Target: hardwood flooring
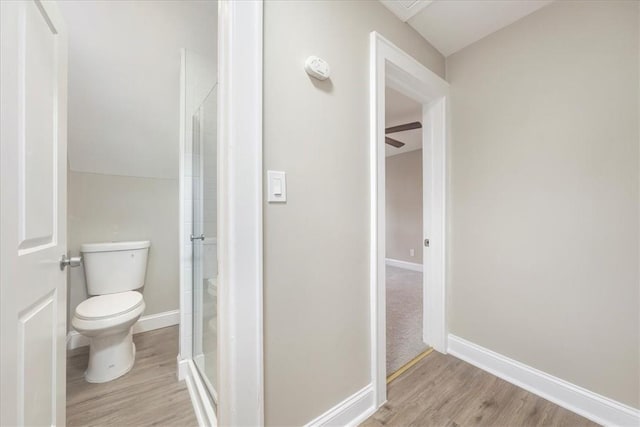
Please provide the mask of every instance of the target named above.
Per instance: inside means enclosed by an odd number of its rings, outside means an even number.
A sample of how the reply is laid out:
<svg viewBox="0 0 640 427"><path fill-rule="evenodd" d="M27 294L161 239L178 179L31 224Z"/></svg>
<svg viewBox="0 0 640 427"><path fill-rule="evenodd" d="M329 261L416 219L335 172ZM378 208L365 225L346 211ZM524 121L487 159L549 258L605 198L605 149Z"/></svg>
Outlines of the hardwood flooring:
<svg viewBox="0 0 640 427"><path fill-rule="evenodd" d="M436 426L447 427L470 426L597 426L590 421L456 358L452 356L433 352L388 385L388 402L361 425L364 427L399 426ZM176 379L176 357L178 350L178 326L135 335L136 348L136 362L131 372L116 380L101 384L91 384L84 381L83 375L88 359L88 348L79 349L70 354L67 364L67 426L198 426L185 383Z"/></svg>
<svg viewBox="0 0 640 427"><path fill-rule="evenodd" d="M198 426L185 382L178 382L176 374L176 359L178 352L178 325L157 330L134 335L134 341L136 345L136 360L133 369L125 375L113 381L100 384L89 384L82 378L88 362L88 347L76 350L67 358L67 426Z"/></svg>
<svg viewBox="0 0 640 427"><path fill-rule="evenodd" d="M433 352L388 385L388 402L360 426L365 427L398 426L439 426L443 427L470 426L596 426L598 425L588 420L454 357Z"/></svg>

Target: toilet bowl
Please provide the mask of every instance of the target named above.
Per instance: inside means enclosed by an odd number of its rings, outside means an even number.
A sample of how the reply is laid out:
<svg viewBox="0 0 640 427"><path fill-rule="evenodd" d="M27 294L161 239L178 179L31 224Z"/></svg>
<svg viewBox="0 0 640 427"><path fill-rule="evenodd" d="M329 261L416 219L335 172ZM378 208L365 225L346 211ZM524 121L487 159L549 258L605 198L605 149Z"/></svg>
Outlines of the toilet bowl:
<svg viewBox="0 0 640 427"><path fill-rule="evenodd" d="M140 242L119 242L81 245L88 294L92 295L76 307L71 323L76 331L90 339L89 361L85 376L86 382L99 383L111 381L129 372L135 363L135 346L132 339L132 327L146 310L142 294L136 290L143 287L146 270L147 256L150 244L147 240Z"/></svg>
<svg viewBox="0 0 640 427"><path fill-rule="evenodd" d="M96 383L111 381L129 372L133 366L135 359L135 346L132 340L132 327L144 312L145 306L141 293L134 291L125 292L92 297L86 300L77 306L72 322L74 329L81 334L90 338L90 347L89 364L84 376L87 382Z"/></svg>

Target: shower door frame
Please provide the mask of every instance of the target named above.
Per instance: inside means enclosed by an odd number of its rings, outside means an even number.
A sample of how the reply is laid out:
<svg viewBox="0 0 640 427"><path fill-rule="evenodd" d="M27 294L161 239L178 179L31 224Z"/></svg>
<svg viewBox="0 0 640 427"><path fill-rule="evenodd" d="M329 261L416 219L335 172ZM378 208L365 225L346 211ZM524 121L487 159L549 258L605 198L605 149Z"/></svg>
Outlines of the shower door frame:
<svg viewBox="0 0 640 427"><path fill-rule="evenodd" d="M264 425L263 321L262 184L262 138L263 0L243 2L220 0L218 6L218 106L217 110L218 178L217 236L219 268L218 295L218 378L217 389L219 400L215 414L206 399L206 390L192 360L192 335L188 329L181 326L180 353L178 360L178 377L186 381L200 425ZM184 226L185 210L184 206L185 178L184 173L185 121L189 119L181 108L180 167L180 261L186 263L185 242L189 239ZM180 275L181 323L192 322L193 304L190 286ZM183 54L180 105L185 106L185 62Z"/></svg>
<svg viewBox="0 0 640 427"><path fill-rule="evenodd" d="M202 236L203 240L191 238L192 250L192 305L191 315L192 327L192 358L204 386L208 392L210 399L207 410L215 413L218 402L217 390L209 377L196 360L198 356L206 356L202 354L196 354L195 347L198 338L202 339L204 333L203 318L197 319L197 313L204 315L203 309L204 297L196 298L196 293L200 286L200 292L204 293L203 284L205 264L213 259L205 259L205 246L211 244L212 240L216 245L217 238L209 236L205 231L205 207L206 199L205 160L204 125L203 108L206 101L210 96L216 96L217 84L216 82L193 115L192 138L192 171L198 170L198 174L193 173L194 179L193 189L192 218L192 236ZM216 365L216 378L219 373ZM216 349L218 344L216 332ZM204 346L204 339L200 344ZM199 231L195 230L199 225ZM203 360L206 366L207 361Z"/></svg>

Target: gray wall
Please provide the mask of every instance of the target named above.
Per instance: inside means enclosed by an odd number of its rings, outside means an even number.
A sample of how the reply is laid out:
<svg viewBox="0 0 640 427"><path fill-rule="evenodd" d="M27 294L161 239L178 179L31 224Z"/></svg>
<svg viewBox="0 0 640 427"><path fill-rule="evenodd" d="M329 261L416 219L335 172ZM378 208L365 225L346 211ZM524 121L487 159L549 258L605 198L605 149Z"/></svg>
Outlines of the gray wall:
<svg viewBox="0 0 640 427"><path fill-rule="evenodd" d="M392 156L386 157L386 219L386 258L421 264L423 263L423 209L422 202L423 198L422 165L422 149ZM410 249L415 249L414 256L410 256Z"/></svg>
<svg viewBox="0 0 640 427"><path fill-rule="evenodd" d="M639 236L639 3L634 1L558 1L447 58L447 74L452 96L452 231L450 319L451 333L583 387L632 406L640 407Z"/></svg>
<svg viewBox="0 0 640 427"><path fill-rule="evenodd" d="M369 102L369 32L376 29L439 75L444 75L444 58L407 25L401 22L377 1L268 1L264 6L264 168L287 171L287 204L265 204L264 221L265 387L265 416L267 426L303 425L370 383L369 338ZM304 73L304 62L308 55L317 55L328 61L333 75L329 81L317 82Z"/></svg>
<svg viewBox="0 0 640 427"><path fill-rule="evenodd" d="M71 171L68 178L68 226L70 230L68 244L69 251L73 254L78 254L81 243L94 242L132 240L152 240L147 270L146 283L143 291L146 307L145 314L152 314L177 309L179 298L178 279L179 275L178 232L178 184L177 180L106 175L75 172ZM83 269L71 269L69 293L70 304L69 311L71 316L76 306L87 297Z"/></svg>

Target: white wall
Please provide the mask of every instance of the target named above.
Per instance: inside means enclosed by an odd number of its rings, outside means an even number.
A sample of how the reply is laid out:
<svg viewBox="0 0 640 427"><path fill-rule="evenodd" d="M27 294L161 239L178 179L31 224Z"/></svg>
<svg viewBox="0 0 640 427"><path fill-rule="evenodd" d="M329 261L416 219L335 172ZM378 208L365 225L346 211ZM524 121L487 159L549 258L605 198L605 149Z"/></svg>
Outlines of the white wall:
<svg viewBox="0 0 640 427"><path fill-rule="evenodd" d="M451 276L450 319L451 333L568 381L631 406L640 407L639 146L639 2L609 1L558 1L447 58L447 77L451 85L452 137Z"/></svg>
<svg viewBox="0 0 640 427"><path fill-rule="evenodd" d="M264 204L265 419L268 426L304 425L370 383L369 272L369 84L369 32L375 29L439 75L444 75L444 58L408 25L401 22L378 1L268 1L264 6L264 168L287 171L287 204ZM331 79L320 83L304 73L304 61L308 55L318 55L329 62L332 74Z"/></svg>
<svg viewBox="0 0 640 427"><path fill-rule="evenodd" d="M217 3L200 1L63 1L60 5L69 29L69 186L69 249L72 254L78 254L80 244L89 241L148 239L152 242L144 294L147 305L146 314L178 309L179 275L179 202L180 48L188 48L215 59L217 44L216 39ZM86 295L83 275L78 270L71 274L69 310L70 314Z"/></svg>
<svg viewBox="0 0 640 427"><path fill-rule="evenodd" d="M178 209L177 197L178 185L176 180L117 176L100 174L81 173L70 171L68 177L68 225L70 230L68 243L69 251L74 255L78 253L80 245L86 242L132 240L152 240L147 269L146 284L143 291L146 306L145 315L178 309ZM72 314L76 306L87 297L83 268L70 269L69 303L69 313Z"/></svg>

